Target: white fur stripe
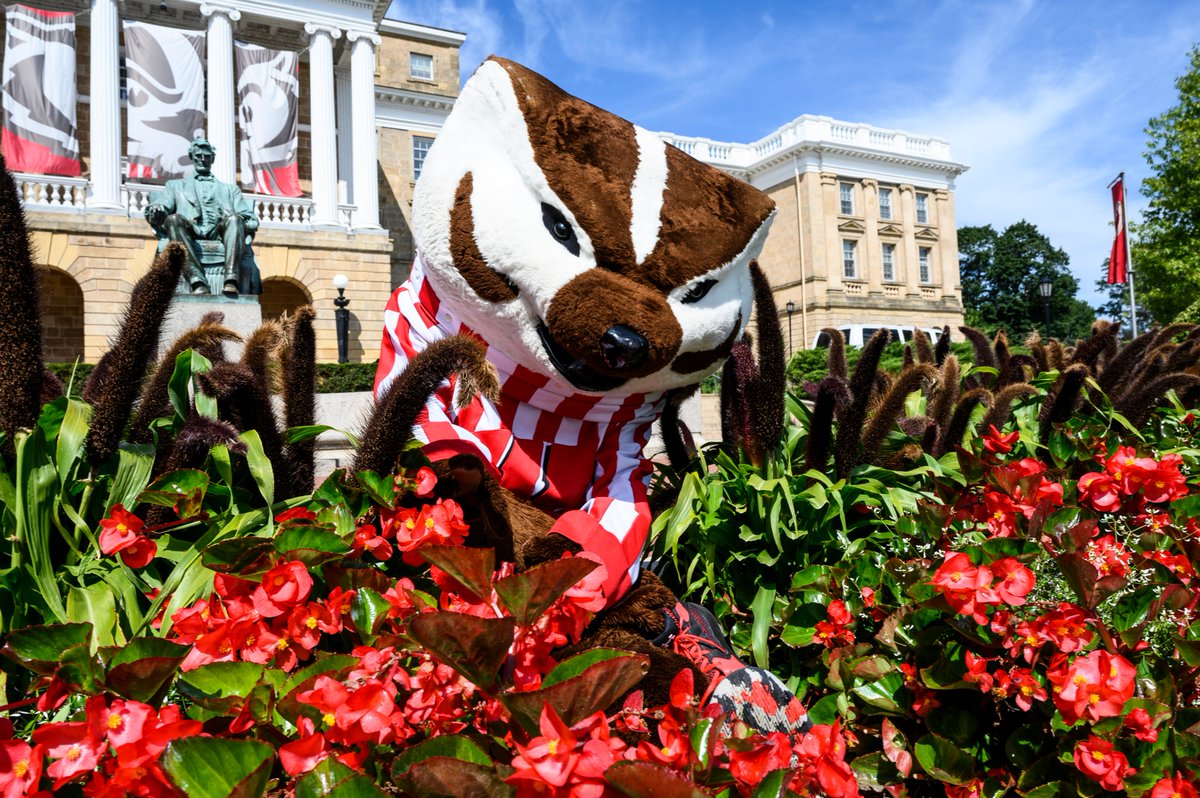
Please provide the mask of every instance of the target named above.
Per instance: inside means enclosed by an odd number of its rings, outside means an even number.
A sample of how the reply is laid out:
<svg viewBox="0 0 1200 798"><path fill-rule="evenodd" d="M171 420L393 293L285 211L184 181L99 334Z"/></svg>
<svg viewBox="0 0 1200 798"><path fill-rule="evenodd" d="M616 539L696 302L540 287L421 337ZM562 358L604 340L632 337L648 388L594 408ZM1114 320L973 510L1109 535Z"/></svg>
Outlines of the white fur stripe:
<svg viewBox="0 0 1200 798"><path fill-rule="evenodd" d="M666 143L655 134L640 127L635 127L635 135L639 153L639 162L631 189L632 213L631 236L637 262L641 263L653 250L657 242L660 228L660 218L667 178Z"/></svg>

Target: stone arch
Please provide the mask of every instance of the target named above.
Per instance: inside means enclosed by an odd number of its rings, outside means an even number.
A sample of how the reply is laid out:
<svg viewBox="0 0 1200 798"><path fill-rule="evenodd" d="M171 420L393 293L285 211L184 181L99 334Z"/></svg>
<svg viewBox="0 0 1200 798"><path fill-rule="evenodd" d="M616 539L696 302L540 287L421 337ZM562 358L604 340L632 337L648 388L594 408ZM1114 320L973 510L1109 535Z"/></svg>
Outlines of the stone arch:
<svg viewBox="0 0 1200 798"><path fill-rule="evenodd" d="M301 306L311 304L312 298L306 287L297 279L286 276L271 276L263 278L260 304L264 321L277 319L285 313L291 313Z"/></svg>
<svg viewBox="0 0 1200 798"><path fill-rule="evenodd" d="M55 267L41 267L40 311L43 329L43 358L45 362L72 362L85 355L85 307L83 290L74 277L66 271Z"/></svg>

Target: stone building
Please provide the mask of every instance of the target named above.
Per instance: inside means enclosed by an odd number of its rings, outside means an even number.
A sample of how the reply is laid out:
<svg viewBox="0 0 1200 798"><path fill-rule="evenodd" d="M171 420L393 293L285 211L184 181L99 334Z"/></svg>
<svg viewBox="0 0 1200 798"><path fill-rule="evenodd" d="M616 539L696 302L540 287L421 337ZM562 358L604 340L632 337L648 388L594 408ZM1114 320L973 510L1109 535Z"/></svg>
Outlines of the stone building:
<svg viewBox="0 0 1200 798"><path fill-rule="evenodd" d="M803 115L756 142L742 144L661 133L663 139L699 159L719 167L769 193L779 208L759 260L774 287L781 318L794 349L810 347L823 327L848 325L958 328L963 322L954 204L954 180L968 168L952 160L948 143L940 139L834 120L828 117Z"/></svg>
<svg viewBox="0 0 1200 798"><path fill-rule="evenodd" d="M95 362L114 334L132 287L151 262L156 244L142 212L156 186L124 177L125 113L121 20L137 20L207 32L207 136L218 148L214 174L223 181L236 182L236 105L233 87L233 44L235 40L301 52L299 106L299 168L303 197L250 196L262 223L253 245L263 278L262 311L266 319L311 301L317 308L317 358L321 362L337 360L332 278L341 272L349 276L350 360L368 362L376 358L385 299L407 271L413 253L409 223L412 189L424 155L460 89L458 52L465 34L383 18L389 0L216 0L212 2L137 0L32 0L39 8L76 13L78 130L84 173L78 178L17 173L42 274L47 360Z"/></svg>

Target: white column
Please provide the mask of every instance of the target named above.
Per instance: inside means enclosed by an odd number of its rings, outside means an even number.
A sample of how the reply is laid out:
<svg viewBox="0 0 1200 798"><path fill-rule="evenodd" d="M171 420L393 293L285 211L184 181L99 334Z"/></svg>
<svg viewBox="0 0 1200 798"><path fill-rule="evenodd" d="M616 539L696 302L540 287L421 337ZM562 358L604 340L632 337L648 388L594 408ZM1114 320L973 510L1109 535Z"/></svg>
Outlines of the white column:
<svg viewBox="0 0 1200 798"><path fill-rule="evenodd" d="M235 123L236 107L233 54L233 23L240 19L240 10L203 3L200 8L202 15L208 18L207 39L207 138L216 150L213 174L219 180L236 184L238 157L235 135Z"/></svg>
<svg viewBox="0 0 1200 798"><path fill-rule="evenodd" d="M336 112L333 67L333 41L341 35L338 29L307 23L304 30L310 35L309 57L312 193L314 206L313 223L317 225L334 225L342 221L337 218L337 184L338 174L336 130Z"/></svg>
<svg viewBox="0 0 1200 798"><path fill-rule="evenodd" d="M346 38L352 43L351 62L351 102L354 124L352 133L353 141L354 212L353 227L357 229L379 229L377 167L377 144L375 120L375 48L382 41L378 35L370 32L349 31Z"/></svg>
<svg viewBox="0 0 1200 798"><path fill-rule="evenodd" d="M89 164L91 195L88 200L88 207L102 209L122 209L121 184L119 73L119 54L118 37L119 15L116 0L92 0L90 19L90 141Z"/></svg>
<svg viewBox="0 0 1200 798"><path fill-rule="evenodd" d="M349 75L345 70L335 69L337 142L337 165L339 184L338 193L339 203L353 205L353 174L352 145L353 119L350 99L351 95L351 87ZM343 218L339 209L338 223L347 225L350 221Z"/></svg>

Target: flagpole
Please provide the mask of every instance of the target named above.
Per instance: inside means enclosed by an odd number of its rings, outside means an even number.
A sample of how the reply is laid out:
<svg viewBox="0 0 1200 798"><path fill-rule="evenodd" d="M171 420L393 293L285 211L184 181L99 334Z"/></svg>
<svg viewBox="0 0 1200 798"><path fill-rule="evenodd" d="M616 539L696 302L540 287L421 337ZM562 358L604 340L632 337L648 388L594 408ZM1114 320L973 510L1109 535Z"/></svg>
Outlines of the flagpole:
<svg viewBox="0 0 1200 798"><path fill-rule="evenodd" d="M1127 187L1124 182L1124 174L1122 170L1120 177L1122 184L1121 200L1122 204L1122 217L1124 221L1124 229L1125 247L1128 266L1128 275L1131 321L1131 331L1133 339L1138 337L1138 326L1135 300L1134 277L1135 270L1132 255L1132 250L1129 239L1129 221L1126 206Z"/></svg>

